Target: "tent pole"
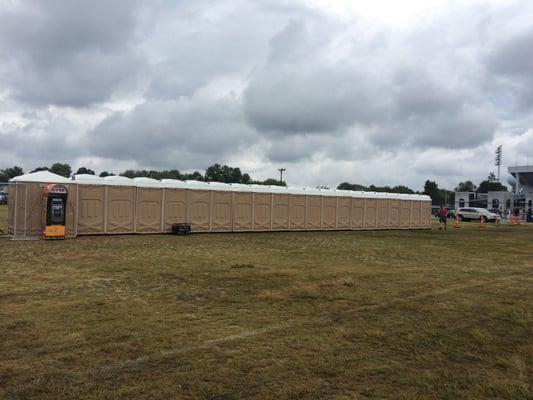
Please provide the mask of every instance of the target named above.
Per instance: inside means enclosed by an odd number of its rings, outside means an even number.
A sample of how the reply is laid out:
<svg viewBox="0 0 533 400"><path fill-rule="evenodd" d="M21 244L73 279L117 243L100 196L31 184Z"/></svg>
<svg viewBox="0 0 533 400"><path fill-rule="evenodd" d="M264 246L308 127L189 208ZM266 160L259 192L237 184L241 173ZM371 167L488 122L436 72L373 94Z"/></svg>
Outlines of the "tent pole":
<svg viewBox="0 0 533 400"><path fill-rule="evenodd" d="M419 224L419 228L422 228L423 226L423 220L422 218L423 214L422 205L422 201L419 201L419 215L420 213L419 218L420 218L419 221L420 221Z"/></svg>
<svg viewBox="0 0 533 400"><path fill-rule="evenodd" d="M380 198L376 199L375 217L375 229L378 229L379 215L379 208L380 202L379 204L379 199Z"/></svg>
<svg viewBox="0 0 533 400"><path fill-rule="evenodd" d="M186 223L187 223L191 224L191 231L192 229L191 214L190 209L190 189L186 189L186 202L185 200L186 206L186 214L185 212L186 218Z"/></svg>
<svg viewBox="0 0 533 400"><path fill-rule="evenodd" d="M254 231L255 221L255 192L252 192L252 215L251 226L251 230Z"/></svg>
<svg viewBox="0 0 533 400"><path fill-rule="evenodd" d="M423 227L424 225L423 218L422 220L423 214L423 204L421 200L420 203L420 226Z"/></svg>
<svg viewBox="0 0 533 400"><path fill-rule="evenodd" d="M134 217L133 232L136 233L137 233L137 219L138 209L137 211L138 203L138 187L135 187L134 209Z"/></svg>
<svg viewBox="0 0 533 400"><path fill-rule="evenodd" d="M233 190L231 193L231 198L230 217L230 223L232 233L235 229L234 222L234 216L235 198L235 193Z"/></svg>
<svg viewBox="0 0 533 400"><path fill-rule="evenodd" d="M391 228L390 227L390 200L391 199L387 198L387 229Z"/></svg>
<svg viewBox="0 0 533 400"><path fill-rule="evenodd" d="M323 200L324 198L322 194L320 194L319 197L321 202L320 203L320 210L319 214L320 222L320 230L323 230L324 214L323 205L324 201Z"/></svg>
<svg viewBox="0 0 533 400"><path fill-rule="evenodd" d="M304 218L304 229L307 230L308 228L308 195L305 195L305 201Z"/></svg>
<svg viewBox="0 0 533 400"><path fill-rule="evenodd" d="M366 198L363 198L363 225L363 229L366 229Z"/></svg>
<svg viewBox="0 0 533 400"><path fill-rule="evenodd" d="M413 201L411 200L409 201L410 205L410 209L409 222L409 229L413 228L412 227L412 223L413 207Z"/></svg>
<svg viewBox="0 0 533 400"><path fill-rule="evenodd" d="M108 216L108 186L105 186L104 189L104 233L107 234Z"/></svg>
<svg viewBox="0 0 533 400"><path fill-rule="evenodd" d="M14 227L13 238L16 238L17 230L17 218L18 200L18 184L19 183L15 182L15 195L14 208L15 206L14 215Z"/></svg>
<svg viewBox="0 0 533 400"><path fill-rule="evenodd" d="M209 192L209 226L208 231L211 232L212 230L213 211L214 206L216 206L213 203L213 192L211 189ZM232 203L231 207L233 205Z"/></svg>
<svg viewBox="0 0 533 400"><path fill-rule="evenodd" d="M352 230L353 230L353 222L352 218L353 210L353 199L354 198L350 197L349 202L349 229Z"/></svg>
<svg viewBox="0 0 533 400"><path fill-rule="evenodd" d="M164 216L165 208L165 188L162 188L162 198L161 217L161 233L165 232L164 231L164 226L165 214Z"/></svg>
<svg viewBox="0 0 533 400"><path fill-rule="evenodd" d="M287 193L287 230L290 231L291 229L291 220L292 216L291 209L291 199L292 195L289 193Z"/></svg>
<svg viewBox="0 0 533 400"><path fill-rule="evenodd" d="M274 207L274 195L275 194L271 193L271 214L270 218L271 220L271 224L270 231L274 230L273 229L273 221L274 217L273 213Z"/></svg>
<svg viewBox="0 0 533 400"><path fill-rule="evenodd" d="M24 236L27 236L27 211L28 213L27 206L27 194L28 188L26 184L25 187L25 192L24 211Z"/></svg>
<svg viewBox="0 0 533 400"><path fill-rule="evenodd" d="M337 231L338 227L339 211L339 198L340 197L336 196L336 219L335 228Z"/></svg>
<svg viewBox="0 0 533 400"><path fill-rule="evenodd" d="M75 223L75 237L77 237L78 233L78 228L79 210L79 186L80 185L76 184L76 200L75 204L76 204Z"/></svg>

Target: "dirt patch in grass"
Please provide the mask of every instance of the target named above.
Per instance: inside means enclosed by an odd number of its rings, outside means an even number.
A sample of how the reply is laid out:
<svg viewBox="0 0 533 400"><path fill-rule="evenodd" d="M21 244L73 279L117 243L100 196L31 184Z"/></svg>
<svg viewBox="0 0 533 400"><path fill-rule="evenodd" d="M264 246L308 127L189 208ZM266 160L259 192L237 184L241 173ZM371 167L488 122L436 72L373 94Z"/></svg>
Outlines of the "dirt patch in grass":
<svg viewBox="0 0 533 400"><path fill-rule="evenodd" d="M464 224L460 230L437 231L324 232L140 236L86 237L59 242L16 242L0 239L2 262L0 290L0 398L55 399L145 398L149 399L332 398L491 398L526 399L532 397L533 355L533 263L533 229L524 226L477 229L477 224Z"/></svg>
<svg viewBox="0 0 533 400"><path fill-rule="evenodd" d="M234 269L250 269L255 268L255 265L250 263L241 263L239 264L235 264L231 265L231 268Z"/></svg>

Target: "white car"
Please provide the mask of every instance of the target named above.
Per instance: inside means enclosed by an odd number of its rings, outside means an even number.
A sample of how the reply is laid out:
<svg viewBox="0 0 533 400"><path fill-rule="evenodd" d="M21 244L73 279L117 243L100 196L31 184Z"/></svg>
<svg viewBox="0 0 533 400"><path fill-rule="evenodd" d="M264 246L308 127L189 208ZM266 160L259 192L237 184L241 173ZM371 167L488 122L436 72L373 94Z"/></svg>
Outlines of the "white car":
<svg viewBox="0 0 533 400"><path fill-rule="evenodd" d="M493 213L483 208L469 207L471 208L459 208L456 214L459 219L465 221L472 220L476 220L478 221L482 219L486 222L494 222L501 217L497 214Z"/></svg>

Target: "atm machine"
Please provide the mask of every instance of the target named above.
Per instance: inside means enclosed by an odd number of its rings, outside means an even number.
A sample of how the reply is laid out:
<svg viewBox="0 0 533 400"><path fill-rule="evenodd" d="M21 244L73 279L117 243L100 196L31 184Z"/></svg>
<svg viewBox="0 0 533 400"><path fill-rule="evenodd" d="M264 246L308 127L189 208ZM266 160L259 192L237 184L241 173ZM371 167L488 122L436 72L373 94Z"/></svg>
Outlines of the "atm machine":
<svg viewBox="0 0 533 400"><path fill-rule="evenodd" d="M68 191L65 186L58 184L50 184L44 187L43 198L42 218L43 226L43 239L65 239L65 221L67 202Z"/></svg>

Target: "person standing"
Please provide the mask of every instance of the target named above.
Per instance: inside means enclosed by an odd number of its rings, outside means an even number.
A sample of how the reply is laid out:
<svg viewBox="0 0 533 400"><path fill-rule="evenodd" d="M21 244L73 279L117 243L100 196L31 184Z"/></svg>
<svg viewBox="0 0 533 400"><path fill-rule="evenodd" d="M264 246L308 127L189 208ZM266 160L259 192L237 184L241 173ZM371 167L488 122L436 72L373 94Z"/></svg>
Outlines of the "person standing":
<svg viewBox="0 0 533 400"><path fill-rule="evenodd" d="M438 213L439 215L440 225L439 229L440 231L443 227L444 225L444 230L448 229L447 228L447 223L448 209L441 205Z"/></svg>

